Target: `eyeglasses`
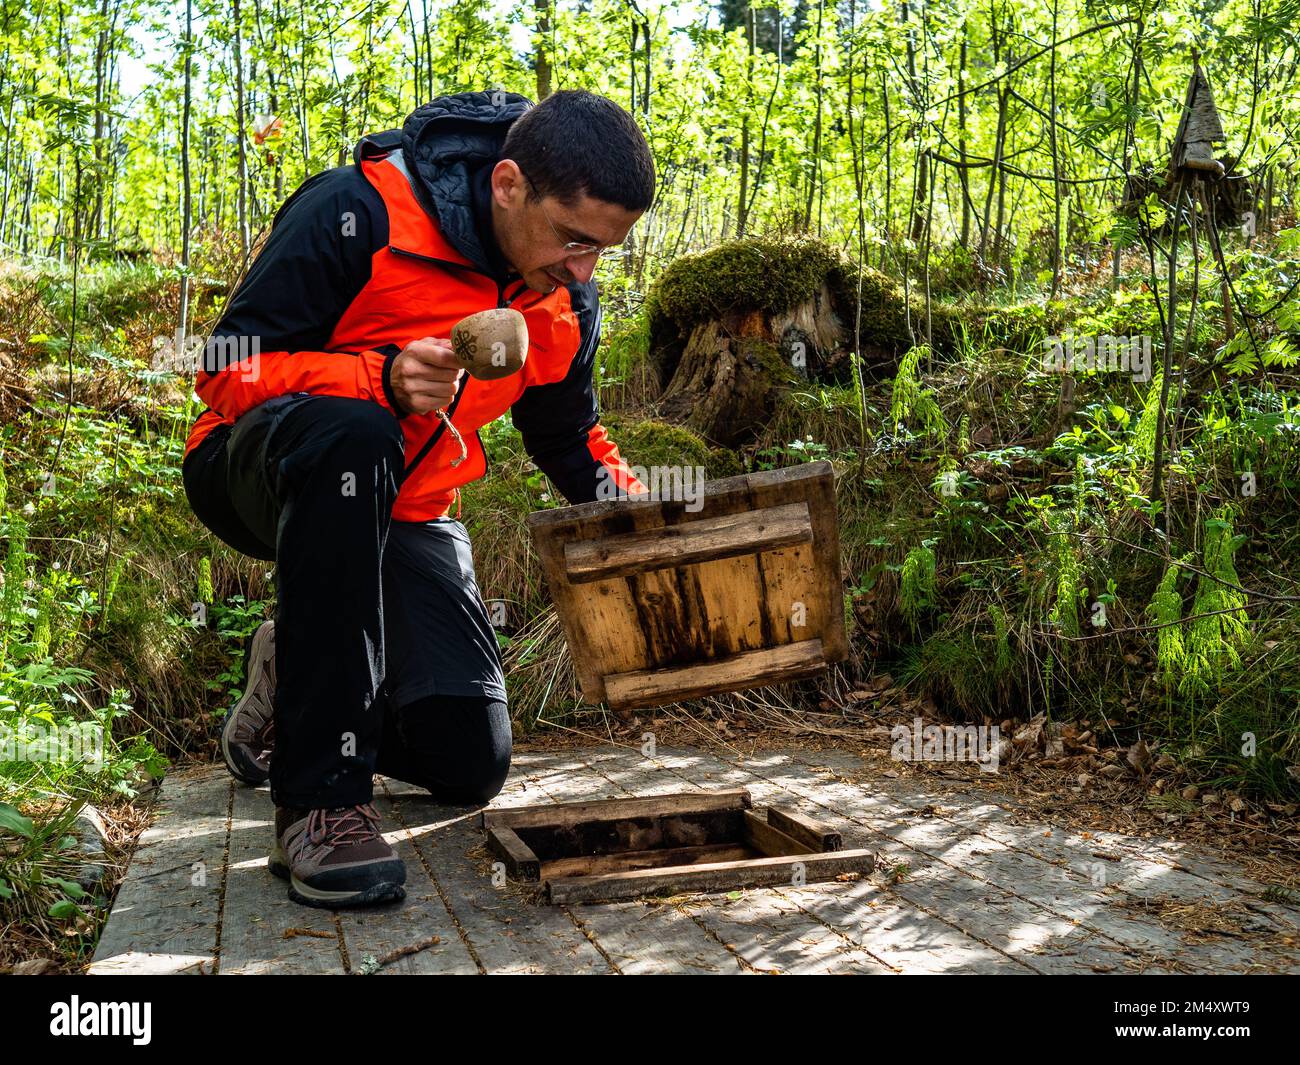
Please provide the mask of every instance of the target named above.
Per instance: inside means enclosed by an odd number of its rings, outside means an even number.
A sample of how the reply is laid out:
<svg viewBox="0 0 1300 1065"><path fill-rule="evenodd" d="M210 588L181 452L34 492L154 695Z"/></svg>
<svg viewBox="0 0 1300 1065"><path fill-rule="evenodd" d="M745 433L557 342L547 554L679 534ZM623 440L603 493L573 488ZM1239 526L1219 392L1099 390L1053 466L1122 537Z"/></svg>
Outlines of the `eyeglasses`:
<svg viewBox="0 0 1300 1065"><path fill-rule="evenodd" d="M537 196L537 203L557 239L568 256L595 254L597 258L607 260L620 257L625 253L622 245L602 245L564 240L542 203L542 195L530 177L519 168L521 172Z"/></svg>

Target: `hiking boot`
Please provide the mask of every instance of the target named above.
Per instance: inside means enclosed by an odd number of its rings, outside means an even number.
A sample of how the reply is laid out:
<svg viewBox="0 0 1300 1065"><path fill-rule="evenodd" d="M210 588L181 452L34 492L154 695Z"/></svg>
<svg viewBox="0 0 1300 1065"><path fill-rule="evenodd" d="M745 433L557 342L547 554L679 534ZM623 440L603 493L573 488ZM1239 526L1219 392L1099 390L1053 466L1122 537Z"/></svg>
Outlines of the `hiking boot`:
<svg viewBox="0 0 1300 1065"><path fill-rule="evenodd" d="M221 734L221 748L224 760L231 774L243 783L256 786L266 783L269 778L271 753L274 745L273 697L275 688L274 622L266 621L255 631L246 660L248 679L244 695L227 715Z"/></svg>
<svg viewBox="0 0 1300 1065"><path fill-rule="evenodd" d="M404 900L405 865L378 831L379 814L370 803L348 807L304 810L276 806L276 842L268 864L272 874L290 881L289 896L293 901L309 906L332 909Z"/></svg>

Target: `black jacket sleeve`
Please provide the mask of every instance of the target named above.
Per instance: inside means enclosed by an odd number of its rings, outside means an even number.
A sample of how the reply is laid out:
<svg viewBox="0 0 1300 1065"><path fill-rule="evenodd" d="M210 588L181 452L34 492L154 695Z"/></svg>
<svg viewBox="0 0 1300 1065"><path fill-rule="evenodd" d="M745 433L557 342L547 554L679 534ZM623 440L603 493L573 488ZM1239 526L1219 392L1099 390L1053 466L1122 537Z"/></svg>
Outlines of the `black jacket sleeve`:
<svg viewBox="0 0 1300 1065"><path fill-rule="evenodd" d="M353 363L321 350L344 313L370 278L373 253L388 242L388 219L382 199L355 166L325 171L305 181L279 209L265 244L231 298L206 347L195 390L209 407L233 418L276 395L302 389L334 394L366 395L394 406L387 378L389 353L371 353ZM256 375L231 364L242 362L252 354L257 356Z"/></svg>
<svg viewBox="0 0 1300 1065"><path fill-rule="evenodd" d="M581 343L564 380L527 388L511 409L512 424L519 430L529 456L571 504L618 497L643 490L600 424L593 378L595 355L600 340L601 314L595 283L569 286L572 305L579 322Z"/></svg>

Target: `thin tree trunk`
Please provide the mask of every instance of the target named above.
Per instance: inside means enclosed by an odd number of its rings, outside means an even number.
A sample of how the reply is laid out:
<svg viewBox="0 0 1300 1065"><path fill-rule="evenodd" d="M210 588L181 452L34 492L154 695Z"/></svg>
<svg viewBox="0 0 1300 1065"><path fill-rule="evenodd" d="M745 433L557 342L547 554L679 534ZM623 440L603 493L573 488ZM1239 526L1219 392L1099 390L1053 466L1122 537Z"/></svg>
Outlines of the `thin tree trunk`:
<svg viewBox="0 0 1300 1065"><path fill-rule="evenodd" d="M101 0L94 58L95 81L94 86L94 126L92 149L95 190L93 210L86 229L95 240L102 236L101 224L103 201L104 160L103 153L105 92L106 88L106 60L108 49L108 0Z"/></svg>
<svg viewBox="0 0 1300 1065"><path fill-rule="evenodd" d="M924 206L929 182L929 156L918 147L918 154L914 171L914 185L911 196L912 217L909 227L909 237L913 243L920 242L925 226ZM902 0L901 15L905 28L905 45L909 85L912 91L915 106L921 107L921 88L917 76L915 47L909 22L910 10L910 0ZM920 135L918 127L913 124L910 136L919 141ZM923 122L925 108L921 108Z"/></svg>
<svg viewBox="0 0 1300 1065"><path fill-rule="evenodd" d="M247 258L250 244L247 203L247 183L248 173L246 149L244 86L242 64L242 37L240 0L232 0L234 31L234 51L236 102L236 129L238 145L237 157L238 173L238 221L242 257Z"/></svg>
<svg viewBox="0 0 1300 1065"><path fill-rule="evenodd" d="M966 136L967 114L965 94L965 72L968 48L967 31L964 23L959 53L958 89L959 159L962 164L957 173L962 187L961 247L969 248L971 220L971 209L967 168Z"/></svg>
<svg viewBox="0 0 1300 1065"><path fill-rule="evenodd" d="M892 221L891 217L892 205L893 172L892 153L892 133L888 86L883 64L881 70L881 82L885 136L885 187L883 241L881 251L881 263L883 267L885 254L892 241Z"/></svg>
<svg viewBox="0 0 1300 1065"><path fill-rule="evenodd" d="M812 207L816 190L821 177L821 148L823 117L822 33L825 0L818 1L817 39L815 48L816 106L811 166L807 200L804 215L804 231L811 230Z"/></svg>
<svg viewBox="0 0 1300 1065"><path fill-rule="evenodd" d="M742 121L740 151L740 182L738 202L738 222L737 229L738 237L745 237L747 219L750 143L750 115L753 97L753 73L755 50L755 9L751 6L748 10L748 51L746 65L746 94L744 112Z"/></svg>
<svg viewBox="0 0 1300 1065"><path fill-rule="evenodd" d="M1059 296L1062 277L1061 250L1062 235L1061 230L1061 198L1060 165L1057 131L1057 84L1056 65L1059 10L1059 0L1053 0L1052 13L1052 31L1049 74L1050 117L1049 126L1052 161L1054 221L1053 232L1051 298L1055 301Z"/></svg>
<svg viewBox="0 0 1300 1065"><path fill-rule="evenodd" d="M552 91L552 74L549 53L549 35L551 31L550 0L534 0L536 25L535 46L535 61L537 96L539 102L549 96Z"/></svg>
<svg viewBox="0 0 1300 1065"><path fill-rule="evenodd" d="M177 334L183 344L187 344L190 291L191 174L190 165L190 134L192 91L192 0L186 0L183 75L184 80L181 128L181 171L182 175L181 234L181 282Z"/></svg>

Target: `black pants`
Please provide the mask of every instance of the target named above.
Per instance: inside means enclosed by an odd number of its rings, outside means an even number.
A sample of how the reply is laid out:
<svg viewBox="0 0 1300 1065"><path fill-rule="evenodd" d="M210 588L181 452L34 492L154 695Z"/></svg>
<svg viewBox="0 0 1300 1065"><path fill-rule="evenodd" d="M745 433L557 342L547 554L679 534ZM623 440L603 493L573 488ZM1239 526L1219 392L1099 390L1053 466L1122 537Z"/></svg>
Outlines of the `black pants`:
<svg viewBox="0 0 1300 1065"><path fill-rule="evenodd" d="M185 491L197 516L219 538L242 553L277 562L275 744L271 765L271 792L276 805L309 808L347 806L371 800L373 773L378 772L422 786L444 802L485 803L500 790L510 767L511 737L497 643L475 579L468 537L460 523L446 518L420 523L393 522L389 516L403 476L404 442L397 420L372 401L295 393L267 401L228 426L219 426L184 460Z"/></svg>

